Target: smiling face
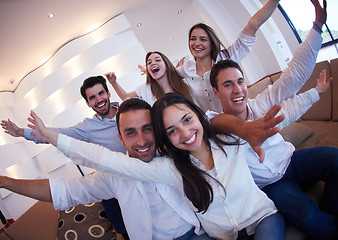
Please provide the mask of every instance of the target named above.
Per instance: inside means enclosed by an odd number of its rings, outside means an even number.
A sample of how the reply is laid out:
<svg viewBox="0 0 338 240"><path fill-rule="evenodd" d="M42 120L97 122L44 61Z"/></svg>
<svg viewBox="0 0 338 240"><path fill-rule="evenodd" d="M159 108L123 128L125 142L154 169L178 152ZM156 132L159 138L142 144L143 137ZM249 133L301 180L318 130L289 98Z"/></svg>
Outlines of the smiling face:
<svg viewBox="0 0 338 240"><path fill-rule="evenodd" d="M231 67L224 69L220 70L217 76L217 84L218 90L213 88L216 98L220 99L224 113L230 114L235 116L246 121L247 117L247 109L246 105L248 96L247 98L248 91L242 73L236 68Z"/></svg>
<svg viewBox="0 0 338 240"><path fill-rule="evenodd" d="M110 111L111 108L110 103L110 94L108 90L108 92L103 88L102 84L97 84L92 87L86 89L87 103L87 105L93 109L96 113L102 117L104 117L108 115Z"/></svg>
<svg viewBox="0 0 338 240"><path fill-rule="evenodd" d="M189 151L192 155L200 149L203 143L203 135L204 131L202 126L197 115L188 107L184 104L174 104L164 109L163 114L163 124L170 142L178 149Z"/></svg>
<svg viewBox="0 0 338 240"><path fill-rule="evenodd" d="M195 28L191 33L189 40L189 47L190 51L194 57L195 59L199 59L203 58L208 57L210 58L211 50L211 44L210 39L207 33L204 29L200 28Z"/></svg>
<svg viewBox="0 0 338 240"><path fill-rule="evenodd" d="M133 110L121 113L119 123L120 134L119 135L121 141L126 148L130 156L137 158L145 162L150 162L154 156L155 158L155 147L154 140L155 138L151 118L151 114L150 110L146 109L141 109L139 110Z"/></svg>
<svg viewBox="0 0 338 240"><path fill-rule="evenodd" d="M165 76L166 72L166 67L165 62L164 62L162 57L157 53L152 53L148 58L146 62L147 70L153 79L158 80Z"/></svg>

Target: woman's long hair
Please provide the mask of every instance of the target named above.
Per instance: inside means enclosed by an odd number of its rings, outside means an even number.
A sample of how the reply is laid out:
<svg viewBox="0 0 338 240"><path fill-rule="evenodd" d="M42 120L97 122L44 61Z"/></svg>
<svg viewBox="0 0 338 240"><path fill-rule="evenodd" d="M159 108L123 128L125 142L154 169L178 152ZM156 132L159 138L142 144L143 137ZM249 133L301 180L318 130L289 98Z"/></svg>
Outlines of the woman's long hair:
<svg viewBox="0 0 338 240"><path fill-rule="evenodd" d="M182 77L178 74L175 68L171 62L163 53L156 51L152 52L148 52L145 59L146 65L147 66L147 61L150 56L150 55L155 53L160 55L162 58L165 64L166 68L166 74L170 85L174 90L174 91L183 95L189 99L192 100L192 98L189 90L189 86L184 82ZM162 97L165 93L164 92L158 83L150 74L147 67L146 67L147 77L146 83L151 85L151 90L153 95L158 99Z"/></svg>
<svg viewBox="0 0 338 240"><path fill-rule="evenodd" d="M203 23L198 23L191 27L190 31L189 32L189 42L190 40L191 34L194 29L198 29L199 28L205 30L211 42L211 54L210 54L213 61L216 61L218 54L222 52L224 53L227 59L230 59L230 57L229 53L218 37L214 30L209 26Z"/></svg>
<svg viewBox="0 0 338 240"><path fill-rule="evenodd" d="M176 167L181 174L183 181L184 191L187 197L199 211L197 212L205 212L208 208L213 199L213 193L212 188L207 179L213 178L208 174L193 164L191 160L189 151L178 149L170 142L165 129L163 121L163 111L169 106L177 104L184 104L192 110L198 117L204 130L203 139L206 143L209 143L209 139L213 139L220 149L226 154L221 145L237 145L238 141L230 142L225 142L219 139L216 135L216 133L199 107L191 101L180 94L173 93L169 93L157 100L153 106L152 113L152 120L154 127L157 146L160 154L164 154L172 158ZM214 180L220 184L215 178Z"/></svg>

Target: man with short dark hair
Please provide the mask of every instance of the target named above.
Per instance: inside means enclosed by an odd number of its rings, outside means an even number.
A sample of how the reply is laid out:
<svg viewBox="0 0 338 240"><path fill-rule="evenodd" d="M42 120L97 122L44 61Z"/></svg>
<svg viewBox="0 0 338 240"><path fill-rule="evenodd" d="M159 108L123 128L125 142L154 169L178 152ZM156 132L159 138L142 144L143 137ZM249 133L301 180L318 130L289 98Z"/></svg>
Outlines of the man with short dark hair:
<svg viewBox="0 0 338 240"><path fill-rule="evenodd" d="M277 133L266 140L261 146L265 153L265 158L263 162L259 162L260 157L250 147L246 151L246 160L255 182L268 196L273 201L285 220L315 239L337 239L338 195L338 149L323 147L295 151L295 147L290 143L285 141L281 135ZM278 80L253 99L248 98L248 90L243 76L243 72L239 64L230 60L223 60L213 66L210 77L216 98L220 99L223 110L222 114L208 112L208 115L211 119L211 124L220 131L224 131L223 126L229 123L222 121L223 114L230 114L243 121L254 121L260 118L275 104L281 103L281 111L285 116L285 120L280 124L281 128L296 120L304 114L313 104L319 100L319 95L327 90L332 79L326 80L326 72L324 71L320 74L316 88L295 96L298 91L312 73L318 51L322 40L318 26L322 26L326 18L326 3L323 9L317 0L312 0L316 10L316 23L309 33L307 39L300 45L291 61ZM325 181L325 188L321 210L318 204L303 192L302 188L310 185L320 180Z"/></svg>
<svg viewBox="0 0 338 240"><path fill-rule="evenodd" d="M25 180L18 180L6 177L0 176L0 187L16 192L23 195L46 201L53 201L55 209L68 209L69 206L94 202L102 199L114 197L118 199L120 204L125 222L126 228L131 239L154 239L158 240L167 239L177 239L206 240L210 239L200 228L200 224L186 197L173 187L165 184L149 182L145 182L115 177L110 173L103 173L97 172L83 178L68 180L61 179ZM149 104L140 99L134 98L122 103L116 116L117 123L119 130L119 137L122 143L126 146L129 156L136 158L144 162L150 162L156 154L155 145L155 138L151 118L151 108Z"/></svg>
<svg viewBox="0 0 338 240"><path fill-rule="evenodd" d="M118 107L118 102L114 102L110 103L110 93L106 84L106 79L101 76L95 76L85 79L80 89L81 94L88 106L93 109L96 113L92 118L85 118L83 122L79 123L74 126L67 128L50 128L52 130L83 141L94 143L105 147L111 150L125 153L126 149L121 143L118 138L117 132L118 134L115 117ZM110 199L102 201L108 217L117 232L123 235L125 239L129 239L125 229L119 205L117 199ZM15 137L23 137L28 140L33 141L36 143L44 143L43 141L31 135L32 130L21 128L9 120L3 120L1 124L6 133Z"/></svg>

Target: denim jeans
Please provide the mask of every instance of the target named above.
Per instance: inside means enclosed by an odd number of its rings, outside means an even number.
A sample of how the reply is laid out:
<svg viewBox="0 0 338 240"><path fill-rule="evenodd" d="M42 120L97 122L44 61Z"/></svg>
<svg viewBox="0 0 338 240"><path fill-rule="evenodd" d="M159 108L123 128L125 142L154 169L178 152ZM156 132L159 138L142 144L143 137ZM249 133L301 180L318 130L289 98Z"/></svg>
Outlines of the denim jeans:
<svg viewBox="0 0 338 240"><path fill-rule="evenodd" d="M178 240L214 240L214 238L209 237L206 233L199 235L195 234L194 230L196 229L194 228L193 228L185 234L175 239Z"/></svg>
<svg viewBox="0 0 338 240"><path fill-rule="evenodd" d="M258 240L285 240L286 226L282 216L277 212L277 213L271 215L263 219L257 226L253 235L248 236L246 232L246 229L242 229L238 234L238 236L237 240L253 240L251 239Z"/></svg>
<svg viewBox="0 0 338 240"><path fill-rule="evenodd" d="M294 152L289 165L283 178L276 182L267 186L262 189L275 204L277 208L286 221L303 231L306 234L317 239L333 239L336 230L335 219L338 215L338 149L325 147L306 149ZM322 201L320 206L301 190L304 188L310 186L320 180L325 181L325 187Z"/></svg>
<svg viewBox="0 0 338 240"><path fill-rule="evenodd" d="M101 202L105 210L107 216L112 225L116 231L116 232L120 234L124 234L125 238L127 236L127 232L124 223L120 207L117 199L113 198L112 199L106 200L102 200L102 202ZM128 236L127 239L129 239Z"/></svg>

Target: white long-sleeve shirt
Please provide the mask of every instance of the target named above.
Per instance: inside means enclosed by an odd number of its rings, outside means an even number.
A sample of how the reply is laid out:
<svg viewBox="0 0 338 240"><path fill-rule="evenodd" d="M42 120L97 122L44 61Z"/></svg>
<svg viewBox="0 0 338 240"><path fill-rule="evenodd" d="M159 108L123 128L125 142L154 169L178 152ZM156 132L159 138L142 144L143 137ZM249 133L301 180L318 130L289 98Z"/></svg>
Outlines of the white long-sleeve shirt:
<svg viewBox="0 0 338 240"><path fill-rule="evenodd" d="M318 52L321 46L322 38L319 33L312 28L306 39L298 48L293 58L289 63L287 68L283 72L278 80L253 99L248 99L247 107L248 111L248 120L255 120L262 117L277 103L282 103L282 108L281 113L285 114L285 119L280 126L282 128L288 125L290 122L295 121L305 113L313 104L319 100L319 95L315 88L297 96L294 96L304 84L311 74L315 65ZM246 159L251 172L256 183L260 188L277 181L283 176L291 160L295 147L290 143L285 141L281 135L278 133L265 141L262 146L265 153L265 158L263 163L259 163L259 157L248 144L246 154ZM210 119L218 114L209 112L207 114Z"/></svg>
<svg viewBox="0 0 338 240"><path fill-rule="evenodd" d="M263 143L262 148L265 153L265 160L260 164L258 156L249 145L246 145L246 159L251 173L256 183L260 188L277 181L283 176L291 160L291 156L296 148L290 143L285 141L281 135L278 133L269 138ZM285 118L278 126L282 129L294 121L298 120L313 104L319 100L319 95L316 89L314 88L306 92L287 99L281 102L281 110L277 115L284 114ZM248 102L248 120L256 120L258 117L254 115L254 109L251 108ZM220 113L208 111L207 116L211 119Z"/></svg>
<svg viewBox="0 0 338 240"><path fill-rule="evenodd" d="M276 209L273 203L257 186L253 180L245 160L244 153L245 147L241 146L224 146L227 155L224 154L213 141L210 141L212 154L214 159L214 168L213 175L224 187L226 191L214 182L211 182L214 194L214 199L211 203L206 213L196 213L200 221L202 226L209 236L221 239L236 239L238 231L245 228L249 234L253 233L256 226L263 218L276 212ZM59 150L72 159L74 163L94 168L100 171L109 171L117 176L137 179L135 180L158 182L172 186L184 195L182 178L171 159L166 157L157 157L147 164L134 158L130 158L120 153L110 151L102 147L84 142L59 134L57 146ZM203 167L199 161L191 156L194 163L201 168ZM189 202L192 209L196 210L192 203Z"/></svg>
<svg viewBox="0 0 338 240"><path fill-rule="evenodd" d="M219 99L215 98L212 87L210 83L210 71L206 72L203 77L199 76L196 72L196 62L193 60L186 60L183 65L177 69L179 73L184 79L188 86L190 86L191 91L191 95L192 95L196 104L205 112L209 110L211 111L222 112L222 107ZM256 41L256 37L250 36L240 33L240 34L236 41L227 49L230 55L230 59L234 61L239 62L245 58L250 52L250 48ZM220 53L217 58L213 65L219 61L227 59L223 53Z"/></svg>
<svg viewBox="0 0 338 240"><path fill-rule="evenodd" d="M86 204L112 198L118 199L128 234L131 239L159 240L168 239L174 239L185 234L193 227L195 227L195 232L200 235L200 223L185 196L174 188L168 185L158 183L137 181L130 179L124 179L115 177L110 173L103 173L97 172L93 174L80 178L68 180L62 179L50 179L50 186L54 207L56 209L64 210L79 204Z"/></svg>
<svg viewBox="0 0 338 240"><path fill-rule="evenodd" d="M189 90L195 103L205 112L208 110L215 109L221 111L221 106L219 100L215 98L213 92L212 87L209 79L210 71L206 72L203 78L196 74L196 62L192 60L186 60L183 66L177 68L178 72L189 87ZM227 49L232 60L238 62L245 58L249 54L251 46L255 43L256 37L249 36L242 33L241 32L236 41ZM135 89L137 96L141 98L152 106L156 101L157 99L152 93L150 84L144 83ZM226 59L225 55L222 53L217 56L216 62L222 59Z"/></svg>

